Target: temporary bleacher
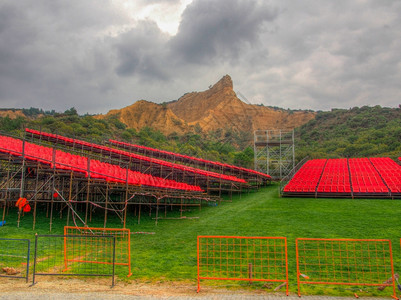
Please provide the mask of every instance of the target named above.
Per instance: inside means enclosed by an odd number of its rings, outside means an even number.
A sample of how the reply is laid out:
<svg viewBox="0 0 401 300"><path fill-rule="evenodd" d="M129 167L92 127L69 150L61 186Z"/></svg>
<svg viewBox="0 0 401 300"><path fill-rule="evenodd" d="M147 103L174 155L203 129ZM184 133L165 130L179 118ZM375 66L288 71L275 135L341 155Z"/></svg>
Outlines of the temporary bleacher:
<svg viewBox="0 0 401 300"><path fill-rule="evenodd" d="M351 179L353 191L354 195L366 195L371 194L382 195L380 194L386 195L389 191L379 174L368 158L350 158L349 161L349 168L352 175Z"/></svg>
<svg viewBox="0 0 401 300"><path fill-rule="evenodd" d="M389 189L392 194L401 194L401 177L400 166L394 161L387 157L385 158L370 158L370 160L379 173L380 173L381 177Z"/></svg>
<svg viewBox="0 0 401 300"><path fill-rule="evenodd" d="M4 153L19 157L24 157L30 160L39 162L48 165L52 168L60 170L68 170L80 173L87 177L104 180L111 182L133 185L138 185L152 187L156 188L181 190L197 192L202 192L201 187L165 179L122 168L120 166L107 163L92 159L90 161L86 156L77 155L43 146L32 143L11 137L0 135L0 153Z"/></svg>
<svg viewBox="0 0 401 300"><path fill-rule="evenodd" d="M283 196L346 197L373 197L396 198L401 197L401 166L391 159L387 157L385 158L361 158L339 159L320 159L310 160L305 163L283 189Z"/></svg>
<svg viewBox="0 0 401 300"><path fill-rule="evenodd" d="M141 153L148 156L161 158L162 159L172 160L176 162L180 162L192 165L197 167L204 168L218 172L227 172L233 174L239 174L243 178L249 178L256 175L261 177L267 180L271 180L271 176L254 170L236 166L214 161L207 160L200 158L195 157L182 154L153 148L124 142L110 139L109 142L114 145L121 147L130 151L131 152Z"/></svg>
<svg viewBox="0 0 401 300"><path fill-rule="evenodd" d="M62 142L69 145L80 145L87 148L88 150L100 153L106 153L115 155L120 158L124 158L132 163L135 163L142 166L146 164L161 169L179 170L180 171L190 175L190 174L220 181L230 182L240 184L248 184L245 180L234 176L217 173L174 163L129 152L125 151L80 140L66 137L60 135L48 133L27 128L26 132L45 139Z"/></svg>
<svg viewBox="0 0 401 300"><path fill-rule="evenodd" d="M305 163L300 170L296 173L292 179L284 188L284 193L297 193L308 194L315 193L320 179L325 166L328 159L316 159L314 160L310 160Z"/></svg>
<svg viewBox="0 0 401 300"><path fill-rule="evenodd" d="M351 189L349 171L347 163L347 159L329 159L327 162L321 177L317 190L318 193L339 193L351 195Z"/></svg>

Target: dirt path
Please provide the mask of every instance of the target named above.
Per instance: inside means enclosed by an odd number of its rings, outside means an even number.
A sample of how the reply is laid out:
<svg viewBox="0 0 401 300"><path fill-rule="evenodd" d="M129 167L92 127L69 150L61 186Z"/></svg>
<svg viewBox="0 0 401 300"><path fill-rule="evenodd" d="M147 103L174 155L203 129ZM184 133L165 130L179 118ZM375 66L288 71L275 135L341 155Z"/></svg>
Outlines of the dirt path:
<svg viewBox="0 0 401 300"><path fill-rule="evenodd" d="M300 299L298 296L293 294L287 297L284 293L274 294L263 291L228 290L221 288L202 287L200 294L196 293L196 286L192 283L173 282L169 283L147 283L135 282L129 283L119 282L115 287L111 288L110 285L111 281L106 279L84 279L44 277L40 277L35 285L31 287L31 282L27 283L22 280L4 278L0 278L0 299L44 300L51 299L57 300L76 299L90 299L88 300L115 299L123 300L130 299L217 299L239 299L250 299L291 300ZM303 296L301 299L315 300L321 299L336 300L354 299L356 298L318 296ZM378 300L382 298L361 297L361 299L371 299ZM390 296L384 299L391 299Z"/></svg>

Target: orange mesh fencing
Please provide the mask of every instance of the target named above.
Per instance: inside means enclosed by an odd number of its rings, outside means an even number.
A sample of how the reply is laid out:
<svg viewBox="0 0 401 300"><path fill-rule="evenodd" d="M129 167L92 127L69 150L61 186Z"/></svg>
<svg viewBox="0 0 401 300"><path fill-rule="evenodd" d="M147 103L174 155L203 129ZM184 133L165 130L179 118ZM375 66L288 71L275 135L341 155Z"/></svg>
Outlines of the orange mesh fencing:
<svg viewBox="0 0 401 300"><path fill-rule="evenodd" d="M79 253L75 250L81 247L85 247L86 239L68 239L67 235L101 235L114 236L116 240L115 249L115 265L124 265L128 266L128 277L132 275L131 268L131 252L130 233L130 229L122 228L124 229L114 228L100 228L84 227L64 226L64 235L66 236L64 239L64 257L65 269L69 268L68 267L68 262L74 262L81 261L81 257L76 257L75 253ZM98 251L103 251L99 247ZM97 263L96 261L91 263Z"/></svg>
<svg viewBox="0 0 401 300"><path fill-rule="evenodd" d="M296 238L296 252L297 272L298 296L301 296L300 291L300 284L348 285L361 286L380 286L384 287L389 286L393 286L393 293L392 297L396 299L395 282L391 244L391 240L375 239L328 239Z"/></svg>
<svg viewBox="0 0 401 300"><path fill-rule="evenodd" d="M287 240L283 237L250 237L228 236L198 236L197 243L197 267L198 287L197 292L200 292L200 280L206 279L215 280L226 280L259 281L282 282L286 285L286 293L288 296L288 271L287 248Z"/></svg>

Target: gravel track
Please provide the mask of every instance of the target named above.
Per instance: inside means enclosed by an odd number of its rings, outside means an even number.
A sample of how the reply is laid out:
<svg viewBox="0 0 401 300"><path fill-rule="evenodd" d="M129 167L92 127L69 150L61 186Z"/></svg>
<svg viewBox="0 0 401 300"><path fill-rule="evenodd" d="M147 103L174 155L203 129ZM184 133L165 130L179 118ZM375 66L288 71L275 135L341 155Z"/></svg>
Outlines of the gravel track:
<svg viewBox="0 0 401 300"><path fill-rule="evenodd" d="M118 282L116 286L111 289L109 280L98 279L94 280L89 279L57 278L40 277L34 286L21 280L5 278L0 278L0 299L31 300L65 300L69 299L74 300L82 299L97 300L103 299L107 300L112 299L126 300L131 299L179 299L177 300L186 299L192 300L199 299L240 300L244 299L291 300L301 299L312 300L344 300L357 299L353 297L309 296L303 296L300 298L295 294L291 294L287 297L284 293L274 294L263 291L229 290L221 288L202 287L200 293L196 293L196 285L189 283L174 282L168 283L150 283L134 282L130 283ZM385 298L373 297L360 297L360 299L367 300L393 299L389 296Z"/></svg>

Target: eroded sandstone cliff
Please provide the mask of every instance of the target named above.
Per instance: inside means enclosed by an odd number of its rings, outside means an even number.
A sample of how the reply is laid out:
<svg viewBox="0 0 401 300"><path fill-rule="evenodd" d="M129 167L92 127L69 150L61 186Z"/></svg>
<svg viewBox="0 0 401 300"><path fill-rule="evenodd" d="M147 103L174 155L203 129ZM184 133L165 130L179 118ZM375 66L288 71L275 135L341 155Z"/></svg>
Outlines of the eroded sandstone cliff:
<svg viewBox="0 0 401 300"><path fill-rule="evenodd" d="M229 129L236 131L245 131L252 132L258 129L264 130L269 129L289 129L298 127L307 122L315 117L315 113L306 111L295 111L279 110L268 107L244 103L237 96L233 89L233 83L229 75L225 75L222 79L206 91L187 93L176 101L165 104L158 104L142 100L135 103L127 107L117 110L111 110L105 117L115 115L125 124L131 128L139 129L145 126L148 126L159 130L166 134L174 132L181 133L192 130L194 126L200 126L204 132L214 131L218 129L224 130Z"/></svg>

